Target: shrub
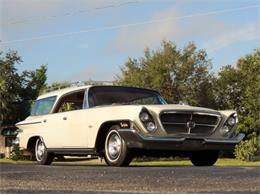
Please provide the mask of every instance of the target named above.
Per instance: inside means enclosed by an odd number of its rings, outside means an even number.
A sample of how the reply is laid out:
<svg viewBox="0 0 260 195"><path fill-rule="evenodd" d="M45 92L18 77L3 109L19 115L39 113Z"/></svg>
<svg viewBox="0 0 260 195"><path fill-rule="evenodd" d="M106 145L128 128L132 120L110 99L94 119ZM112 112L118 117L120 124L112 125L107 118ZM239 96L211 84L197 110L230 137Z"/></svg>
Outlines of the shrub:
<svg viewBox="0 0 260 195"><path fill-rule="evenodd" d="M255 155L260 155L260 136L258 136L254 135L252 138L241 142L240 144L236 146L235 151L235 157L240 160L247 161L251 161Z"/></svg>
<svg viewBox="0 0 260 195"><path fill-rule="evenodd" d="M17 161L18 160L22 160L23 159L23 155L22 157L21 153L19 149L19 146L18 145L14 145L12 151L10 155L10 159Z"/></svg>

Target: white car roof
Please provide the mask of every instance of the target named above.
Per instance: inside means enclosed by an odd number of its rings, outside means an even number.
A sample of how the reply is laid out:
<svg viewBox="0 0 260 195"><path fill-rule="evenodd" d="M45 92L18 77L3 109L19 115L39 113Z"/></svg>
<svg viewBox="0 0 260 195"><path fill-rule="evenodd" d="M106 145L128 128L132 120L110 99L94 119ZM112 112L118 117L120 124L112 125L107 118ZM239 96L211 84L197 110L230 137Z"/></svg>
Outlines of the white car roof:
<svg viewBox="0 0 260 195"><path fill-rule="evenodd" d="M37 100L49 97L55 96L59 97L65 94L75 91L79 90L83 90L91 87L93 85L86 85L82 86L76 86L60 89L46 93L43 94L38 97Z"/></svg>

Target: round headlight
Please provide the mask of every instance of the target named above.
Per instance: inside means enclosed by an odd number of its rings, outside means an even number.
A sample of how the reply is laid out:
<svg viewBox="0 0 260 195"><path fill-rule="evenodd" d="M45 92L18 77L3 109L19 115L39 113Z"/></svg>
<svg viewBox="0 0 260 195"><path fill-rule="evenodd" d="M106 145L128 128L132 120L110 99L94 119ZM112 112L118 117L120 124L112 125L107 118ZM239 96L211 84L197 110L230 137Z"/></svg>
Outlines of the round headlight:
<svg viewBox="0 0 260 195"><path fill-rule="evenodd" d="M151 132L155 130L156 129L156 125L152 122L148 122L146 125L147 130Z"/></svg>
<svg viewBox="0 0 260 195"><path fill-rule="evenodd" d="M228 126L224 125L226 126L223 126L223 127L220 131L222 135L226 135L229 131L230 130Z"/></svg>
<svg viewBox="0 0 260 195"><path fill-rule="evenodd" d="M143 122L145 122L149 120L149 114L145 112L142 112L140 115L140 120Z"/></svg>
<svg viewBox="0 0 260 195"><path fill-rule="evenodd" d="M227 122L229 126L234 126L236 122L236 119L234 117L230 117Z"/></svg>

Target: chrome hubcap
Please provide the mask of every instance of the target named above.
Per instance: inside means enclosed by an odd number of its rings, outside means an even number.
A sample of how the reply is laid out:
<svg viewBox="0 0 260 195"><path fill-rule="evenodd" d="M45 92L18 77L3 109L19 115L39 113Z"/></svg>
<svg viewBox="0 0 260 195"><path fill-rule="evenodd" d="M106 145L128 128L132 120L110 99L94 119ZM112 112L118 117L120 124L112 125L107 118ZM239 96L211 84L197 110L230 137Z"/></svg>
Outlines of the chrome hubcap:
<svg viewBox="0 0 260 195"><path fill-rule="evenodd" d="M43 142L41 141L39 141L36 148L36 157L38 161L41 161L44 155L45 151L45 147Z"/></svg>
<svg viewBox="0 0 260 195"><path fill-rule="evenodd" d="M108 153L111 158L114 159L118 158L119 154L120 156L121 148L121 139L118 134L114 133L110 135L108 143Z"/></svg>

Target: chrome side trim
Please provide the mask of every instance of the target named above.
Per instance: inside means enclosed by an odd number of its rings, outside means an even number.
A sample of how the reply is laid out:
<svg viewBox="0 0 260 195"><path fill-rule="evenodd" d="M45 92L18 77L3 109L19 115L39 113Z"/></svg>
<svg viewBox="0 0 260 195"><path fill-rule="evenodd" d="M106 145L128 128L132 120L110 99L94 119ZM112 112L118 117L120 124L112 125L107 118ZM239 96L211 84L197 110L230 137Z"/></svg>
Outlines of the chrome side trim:
<svg viewBox="0 0 260 195"><path fill-rule="evenodd" d="M36 121L38 122L32 122L24 123L17 125L20 126L29 125L43 123L40 121Z"/></svg>
<svg viewBox="0 0 260 195"><path fill-rule="evenodd" d="M89 91L90 87L86 89L84 93L83 105L83 109L85 109L89 108L88 97L89 97L88 93L89 95Z"/></svg>
<svg viewBox="0 0 260 195"><path fill-rule="evenodd" d="M96 151L96 149L94 148L47 148L47 151L52 153L59 154L97 154Z"/></svg>

